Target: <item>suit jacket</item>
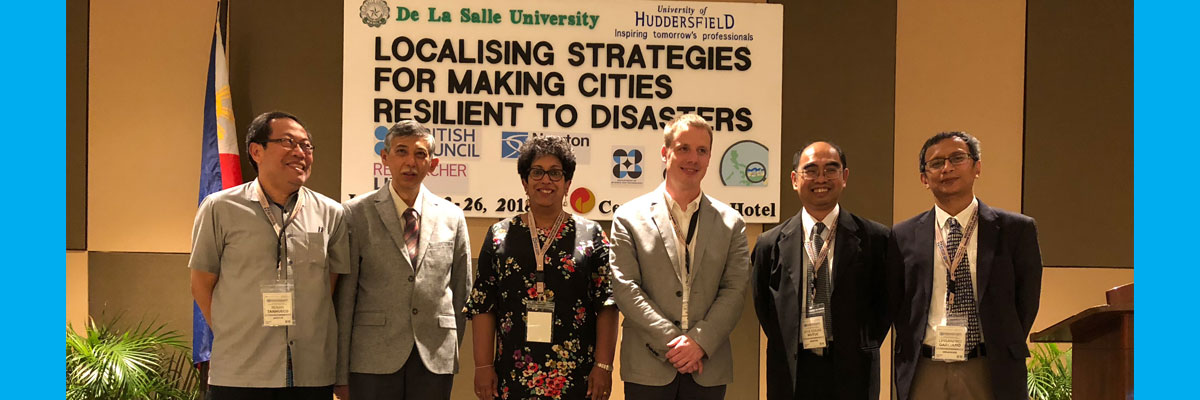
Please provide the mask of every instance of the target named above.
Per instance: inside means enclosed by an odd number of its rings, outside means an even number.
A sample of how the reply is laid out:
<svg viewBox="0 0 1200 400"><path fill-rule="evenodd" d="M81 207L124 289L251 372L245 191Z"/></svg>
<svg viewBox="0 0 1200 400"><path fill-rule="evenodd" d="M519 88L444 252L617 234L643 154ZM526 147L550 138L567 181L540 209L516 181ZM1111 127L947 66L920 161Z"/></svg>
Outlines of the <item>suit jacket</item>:
<svg viewBox="0 0 1200 400"><path fill-rule="evenodd" d="M350 239L351 273L338 280L335 304L339 329L337 383L346 385L349 372L382 374L395 372L403 366L415 345L426 367L435 374L455 374L459 367L459 349L466 327L462 311L471 288L473 275L470 270L470 246L465 219L461 209L423 188L417 266L411 265L406 254L400 217L389 190L385 188L361 195L345 203Z"/></svg>
<svg viewBox="0 0 1200 400"><path fill-rule="evenodd" d="M995 399L1027 399L1025 358L1029 356L1026 342L1039 307L1042 265L1035 221L1027 216L989 207L979 200L978 207L979 215L976 276L977 308L987 353L986 358ZM894 377L899 400L908 398L925 334L931 297L934 268L934 240L936 220L936 210L932 209L895 225L889 248L888 264L891 303L894 307L895 340Z"/></svg>
<svg viewBox="0 0 1200 400"><path fill-rule="evenodd" d="M885 261L890 230L881 224L856 216L842 208L838 216L832 272L833 288L829 305L833 341L826 356L832 357L838 380L830 383L839 399L877 399L880 385L880 369L879 348L889 329ZM796 386L798 352L804 351L800 345L801 307L803 272L807 258L801 214L798 214L759 237L752 255L754 270L753 296L759 320L767 339L767 399L793 399L793 391ZM806 388L797 388L802 394Z"/></svg>
<svg viewBox="0 0 1200 400"><path fill-rule="evenodd" d="M611 259L614 295L617 304L624 316L621 352L621 378L625 381L644 385L661 386L669 384L678 372L665 358L669 340L685 334L706 351L703 373L693 373L696 382L703 386L725 385L733 381L732 356L729 335L740 318L749 277L749 261L744 222L739 212L703 194L698 206L698 226L692 267L693 279L689 296L689 329L685 333L681 328L683 286L676 275L675 264L686 251L678 248L670 222L669 211L660 189L639 197L620 207L614 216L612 229L613 255Z"/></svg>

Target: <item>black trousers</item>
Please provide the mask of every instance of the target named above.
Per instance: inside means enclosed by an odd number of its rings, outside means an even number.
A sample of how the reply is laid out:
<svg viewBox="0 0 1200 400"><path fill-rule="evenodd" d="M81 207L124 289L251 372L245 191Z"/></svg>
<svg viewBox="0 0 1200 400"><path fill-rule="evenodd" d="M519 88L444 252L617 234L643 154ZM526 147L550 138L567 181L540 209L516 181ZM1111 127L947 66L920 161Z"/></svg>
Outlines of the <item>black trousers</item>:
<svg viewBox="0 0 1200 400"><path fill-rule="evenodd" d="M692 374L677 374L676 378L670 383L664 386L648 386L628 382L624 383L625 398L631 400L721 400L725 398L726 385L708 387L702 386L695 382Z"/></svg>
<svg viewBox="0 0 1200 400"><path fill-rule="evenodd" d="M332 386L316 387L257 388L245 387L230 387L209 385L206 395L206 400L330 400L332 396Z"/></svg>
<svg viewBox="0 0 1200 400"><path fill-rule="evenodd" d="M398 371L388 374L350 373L349 378L350 399L354 400L411 399L415 400L438 399L450 399L454 375L450 374L435 374L429 371L423 362L415 345L407 361Z"/></svg>
<svg viewBox="0 0 1200 400"><path fill-rule="evenodd" d="M793 391L793 399L800 400L836 399L836 380L834 376L834 369L833 358L829 356L829 351L827 347L825 356L819 356L809 350L800 350L797 356L797 368L796 386Z"/></svg>

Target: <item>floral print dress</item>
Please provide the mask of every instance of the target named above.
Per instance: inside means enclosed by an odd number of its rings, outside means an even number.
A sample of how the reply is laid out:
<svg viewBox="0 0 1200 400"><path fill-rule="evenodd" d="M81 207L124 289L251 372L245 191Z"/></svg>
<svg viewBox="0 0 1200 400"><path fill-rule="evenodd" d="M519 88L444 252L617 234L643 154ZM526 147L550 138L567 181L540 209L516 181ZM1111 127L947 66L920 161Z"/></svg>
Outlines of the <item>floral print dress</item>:
<svg viewBox="0 0 1200 400"><path fill-rule="evenodd" d="M568 217L545 255L544 270L546 298L555 303L551 343L526 342L525 299L535 299L536 266L529 228L522 214L494 224L487 234L479 256L477 276L465 309L468 318L485 313L494 313L497 323L497 346L494 363L499 382L499 391L502 399L584 399L587 389L587 378L593 367L598 313L601 307L613 305L609 266L609 242L598 223L576 216ZM539 240L545 240L549 231L538 229Z"/></svg>

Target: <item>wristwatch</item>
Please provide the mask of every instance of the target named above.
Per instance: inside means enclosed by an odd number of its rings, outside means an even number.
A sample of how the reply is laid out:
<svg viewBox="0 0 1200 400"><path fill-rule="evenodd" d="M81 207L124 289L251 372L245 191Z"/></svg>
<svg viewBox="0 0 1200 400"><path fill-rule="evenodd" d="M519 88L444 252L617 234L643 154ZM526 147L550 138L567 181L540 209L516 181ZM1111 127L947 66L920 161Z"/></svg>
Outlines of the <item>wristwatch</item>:
<svg viewBox="0 0 1200 400"><path fill-rule="evenodd" d="M597 362L593 365L609 372L613 372L613 366L610 364L608 364Z"/></svg>

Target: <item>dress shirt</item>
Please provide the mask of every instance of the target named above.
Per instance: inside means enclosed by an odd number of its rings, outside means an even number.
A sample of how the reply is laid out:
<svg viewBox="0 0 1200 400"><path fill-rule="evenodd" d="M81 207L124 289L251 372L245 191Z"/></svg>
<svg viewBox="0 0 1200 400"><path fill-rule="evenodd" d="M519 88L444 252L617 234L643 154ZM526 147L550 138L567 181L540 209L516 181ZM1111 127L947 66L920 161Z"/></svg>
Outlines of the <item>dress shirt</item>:
<svg viewBox="0 0 1200 400"><path fill-rule="evenodd" d="M947 276L949 269L936 245L939 232L936 227L933 231L934 239L934 245L932 249L934 264L932 290L925 335L923 343L930 346L936 346L936 334L934 330L935 326L945 324L947 313L946 301L947 297ZM963 210L956 215L952 216L946 211L935 205L936 222L941 228L942 240L948 243L948 236L950 232L949 218L957 220L964 232L971 218L978 209L978 198L973 198L972 202ZM966 258L970 265L970 272L977 311L980 300L977 275L977 250L979 223L977 218L976 227L969 236L962 240L968 240Z"/></svg>
<svg viewBox="0 0 1200 400"><path fill-rule="evenodd" d="M423 194L424 190L423 184L418 190L418 194L414 200L415 205L410 205L405 202L395 190L391 181L390 180L386 186L388 187L393 199L397 214L400 219L401 232L405 231L406 225L403 216L404 212L411 207L415 210L418 221L421 217L422 213Z"/></svg>

